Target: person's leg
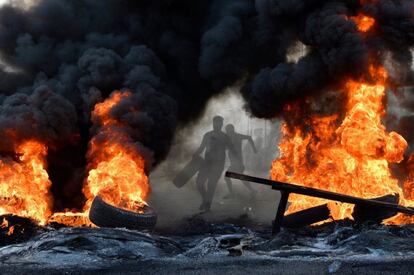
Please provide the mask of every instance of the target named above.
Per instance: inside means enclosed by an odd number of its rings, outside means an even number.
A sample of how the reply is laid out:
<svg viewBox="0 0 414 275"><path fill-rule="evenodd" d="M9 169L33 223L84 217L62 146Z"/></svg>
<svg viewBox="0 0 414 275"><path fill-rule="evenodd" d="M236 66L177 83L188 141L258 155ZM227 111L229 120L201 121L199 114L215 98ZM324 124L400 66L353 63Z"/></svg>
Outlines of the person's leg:
<svg viewBox="0 0 414 275"><path fill-rule="evenodd" d="M196 181L196 185L199 192L201 196L202 202L200 206L200 210L203 210L204 206L205 206L207 193L206 186L206 182L208 178L209 169L206 168L208 167L205 167L201 168L197 176Z"/></svg>
<svg viewBox="0 0 414 275"><path fill-rule="evenodd" d="M246 181L242 181L243 184L251 193L252 198L254 198L256 195L258 191L253 188L250 183ZM243 173L245 169L243 165L242 164L239 168L238 174L239 173Z"/></svg>
<svg viewBox="0 0 414 275"><path fill-rule="evenodd" d="M250 192L256 192L256 190L252 188L251 184L250 183L246 181L242 181L244 185L247 189L249 189Z"/></svg>
<svg viewBox="0 0 414 275"><path fill-rule="evenodd" d="M249 182L243 181L243 183L245 186L245 187L249 189L250 193L250 201L254 201L258 192L257 190L253 188Z"/></svg>
<svg viewBox="0 0 414 275"><path fill-rule="evenodd" d="M230 178L226 177L225 176L225 180L229 193L230 194L232 194L233 193L232 182Z"/></svg>
<svg viewBox="0 0 414 275"><path fill-rule="evenodd" d="M213 177L215 178L210 178L207 182L207 188L206 201L204 210L208 211L210 210L214 195L216 187L217 187L218 179L218 178Z"/></svg>
<svg viewBox="0 0 414 275"><path fill-rule="evenodd" d="M222 198L227 199L233 196L233 192L232 183L231 179L227 177L224 178L228 189L229 193ZM234 167L230 166L228 169L228 171L232 171L232 172L234 171Z"/></svg>
<svg viewBox="0 0 414 275"><path fill-rule="evenodd" d="M234 193L233 194L232 182L230 178L225 177L225 180L228 190L229 193L224 196L223 195L223 199L228 199L232 197L233 197Z"/></svg>
<svg viewBox="0 0 414 275"><path fill-rule="evenodd" d="M208 179L207 182L206 204L205 210L209 211L213 200L213 199L218 182L223 172L224 164L222 168L218 165L212 169Z"/></svg>

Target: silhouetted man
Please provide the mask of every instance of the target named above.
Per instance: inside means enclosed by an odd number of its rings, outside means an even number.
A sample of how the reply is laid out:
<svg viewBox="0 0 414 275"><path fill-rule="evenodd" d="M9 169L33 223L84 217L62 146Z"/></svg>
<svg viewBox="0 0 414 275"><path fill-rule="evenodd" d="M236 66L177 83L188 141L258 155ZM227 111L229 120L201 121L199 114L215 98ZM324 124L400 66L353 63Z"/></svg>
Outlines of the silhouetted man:
<svg viewBox="0 0 414 275"><path fill-rule="evenodd" d="M197 187L202 197L202 203L199 210L205 211L209 211L218 181L223 173L225 161L226 150L235 151L229 138L222 130L223 124L223 117L219 116L215 116L213 119L213 131L207 132L204 136L201 144L196 153L197 155L201 154L205 149L204 159L204 163L201 167L196 180Z"/></svg>
<svg viewBox="0 0 414 275"><path fill-rule="evenodd" d="M245 169L243 160L242 143L245 139L249 142L255 154L257 150L251 136L241 134L236 132L233 124L229 124L225 127L227 135L231 140L234 150L235 151L229 151L228 154L231 164L228 170L229 171L237 173L242 173ZM230 193L223 198L229 198L233 196L232 182L230 178L225 178L229 192ZM250 183L243 181L243 183L251 192L253 198L256 194L258 192L251 187Z"/></svg>

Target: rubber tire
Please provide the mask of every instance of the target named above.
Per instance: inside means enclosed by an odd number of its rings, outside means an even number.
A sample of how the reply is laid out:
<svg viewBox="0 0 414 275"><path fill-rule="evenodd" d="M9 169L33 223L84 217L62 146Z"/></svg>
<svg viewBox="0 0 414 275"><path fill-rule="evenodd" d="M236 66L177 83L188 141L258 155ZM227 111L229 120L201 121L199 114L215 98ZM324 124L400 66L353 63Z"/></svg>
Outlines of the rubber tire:
<svg viewBox="0 0 414 275"><path fill-rule="evenodd" d="M130 211L115 207L107 203L100 197L96 196L93 201L89 213L89 218L91 222L100 227L119 228L125 228L135 230L152 230L156 224L157 220L157 215L152 208L148 207L148 206L143 209L145 213L138 213Z"/></svg>

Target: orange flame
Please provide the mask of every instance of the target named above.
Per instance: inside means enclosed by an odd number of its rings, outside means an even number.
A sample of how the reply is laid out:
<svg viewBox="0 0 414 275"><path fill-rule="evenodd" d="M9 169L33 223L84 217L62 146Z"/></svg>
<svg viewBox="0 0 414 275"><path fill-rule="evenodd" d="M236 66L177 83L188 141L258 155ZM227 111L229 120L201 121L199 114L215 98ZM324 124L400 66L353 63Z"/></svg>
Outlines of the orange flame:
<svg viewBox="0 0 414 275"><path fill-rule="evenodd" d="M6 228L8 229L8 233L7 231L6 235L11 236L14 232L15 227L14 226L10 226L9 228L9 223L7 219L5 218L3 218L1 225L0 223L0 228Z"/></svg>
<svg viewBox="0 0 414 275"><path fill-rule="evenodd" d="M49 224L53 223L57 223L63 225L75 227L91 227L95 226L90 222L87 212L73 212L68 211L64 212L56 212L49 218L48 222Z"/></svg>
<svg viewBox="0 0 414 275"><path fill-rule="evenodd" d="M146 204L146 199L150 190L147 176L145 172L145 161L138 151L134 142L123 128L122 123L111 117L110 112L124 98L131 96L131 92L122 92L116 91L107 100L96 105L92 115L92 121L99 130L90 142L90 147L88 152L89 166L89 173L83 190L87 200L84 207L84 212L79 213L69 212L51 213L52 200L49 194L51 184L46 169L47 147L39 141L31 140L24 142L18 146L12 156L0 159L0 202L0 215L9 213L34 219L41 224L56 222L70 226L92 226L87 215L92 202L96 195L100 195L106 202L122 208L138 211ZM10 228L10 235L15 228Z"/></svg>
<svg viewBox="0 0 414 275"><path fill-rule="evenodd" d="M7 228L9 225L9 223L7 219L5 218L4 217L0 226L2 228Z"/></svg>
<svg viewBox="0 0 414 275"><path fill-rule="evenodd" d="M49 194L49 190L51 185L47 172L45 169L46 164L47 148L43 143L33 140L29 140L19 145L16 150L16 160L10 157L0 159L0 192L0 214L12 213L13 214L34 219L42 224L46 223L51 213L51 208L52 200Z"/></svg>
<svg viewBox="0 0 414 275"><path fill-rule="evenodd" d="M7 231L6 235L11 236L14 232L15 227L13 226L12 226L8 228L8 233Z"/></svg>
<svg viewBox="0 0 414 275"><path fill-rule="evenodd" d="M108 203L124 208L134 210L139 210L145 203L146 198L149 192L149 187L148 178L144 171L145 167L145 160L137 151L133 141L126 132L122 130L122 123L110 117L110 113L113 107L117 105L124 98L131 96L131 92L123 92L117 91L112 94L110 98L103 102L96 105L92 115L92 122L101 126L96 136L92 138L88 154L90 161L90 168L84 192L88 200L85 206L86 212L89 208L94 197L98 194Z"/></svg>
<svg viewBox="0 0 414 275"><path fill-rule="evenodd" d="M385 115L384 101L387 76L385 69L371 67L370 71L372 76L375 80L375 84L371 84L349 80L345 86L345 93L347 100L345 115L342 119L337 115L324 116L316 115L311 116L305 127L290 126L285 123L282 128L283 138L280 145L281 157L273 161L270 175L271 179L296 183L302 185L364 198L373 198L395 193L400 194L400 203L406 205L414 205L414 201L410 201L390 171L389 164L401 162L408 143L396 132L387 132L380 119ZM296 195L290 195L291 204L287 214L322 204L327 202L334 219L350 218L354 206L315 198ZM389 223L405 223L410 221L406 216L399 215L387 221ZM293 115L300 110L300 106L291 105L286 107L286 112Z"/></svg>
<svg viewBox="0 0 414 275"><path fill-rule="evenodd" d="M407 200L409 205L413 205L414 199L414 154L412 154L408 159L407 164L406 162L406 167L408 171L408 175L406 180L404 181L403 185L403 189L405 196L406 202ZM401 215L399 221L397 222L404 223L414 222L414 218L410 218L402 216Z"/></svg>
<svg viewBox="0 0 414 275"><path fill-rule="evenodd" d="M357 26L358 31L363 32L367 32L373 27L375 23L375 19L371 17L365 15L361 13L356 16L352 17L349 18L353 21L354 21Z"/></svg>

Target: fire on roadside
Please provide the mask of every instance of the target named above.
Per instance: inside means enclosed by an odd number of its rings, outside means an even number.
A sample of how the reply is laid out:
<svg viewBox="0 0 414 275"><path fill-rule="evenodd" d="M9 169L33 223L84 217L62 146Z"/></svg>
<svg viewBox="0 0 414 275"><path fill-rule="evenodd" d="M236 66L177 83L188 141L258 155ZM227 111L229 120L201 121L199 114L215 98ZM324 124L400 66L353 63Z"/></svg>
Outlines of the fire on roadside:
<svg viewBox="0 0 414 275"><path fill-rule="evenodd" d="M403 159L407 144L404 138L396 132L388 132L382 122L382 118L386 115L384 100L386 93L388 76L384 67L371 65L369 71L372 82L367 82L350 79L345 83L342 93L346 99L344 115L342 117L337 114L327 115L312 114L306 117L304 125L292 125L286 122L282 127L283 138L279 146L281 156L273 161L270 174L272 179L364 198L375 198L390 194L399 194L400 204L407 206L414 206L414 201L411 194L412 182L406 182L402 188L398 180L392 175L390 167L391 163L400 163ZM353 205L328 201L321 199L293 194L289 197L291 204L287 212L288 214L325 203L327 203L334 219L352 218ZM356 23L358 31L362 33L369 31L375 23L374 19L359 13L358 16L349 18ZM414 218L399 214L385 222L397 224L414 222ZM301 113L301 106L296 102L285 107L286 114L294 116Z"/></svg>

